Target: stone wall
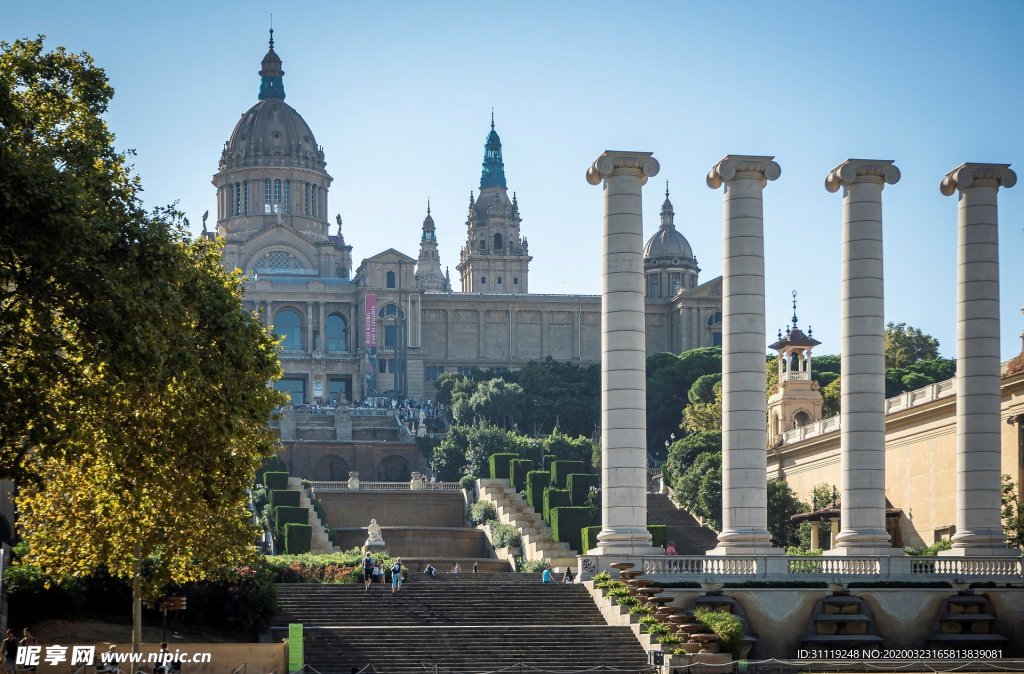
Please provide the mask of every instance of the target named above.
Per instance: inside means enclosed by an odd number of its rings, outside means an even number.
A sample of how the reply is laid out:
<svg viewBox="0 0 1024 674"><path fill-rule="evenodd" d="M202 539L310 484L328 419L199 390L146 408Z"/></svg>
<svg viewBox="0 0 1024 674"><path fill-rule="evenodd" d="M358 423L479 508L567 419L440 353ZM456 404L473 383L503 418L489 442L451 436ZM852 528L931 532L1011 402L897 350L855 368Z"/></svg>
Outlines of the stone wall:
<svg viewBox="0 0 1024 674"><path fill-rule="evenodd" d="M337 442L284 442L284 449L278 453L292 476L315 481L347 481L349 471L357 471L363 481L385 480L404 481L409 479L409 473L426 469L426 464L415 443ZM365 526L369 520L360 524Z"/></svg>
<svg viewBox="0 0 1024 674"><path fill-rule="evenodd" d="M399 556L426 559L449 559L490 557L491 548L486 537L482 531L475 528L429 527L396 527L382 526L382 532L389 554L393 557ZM344 550L356 547L362 547L367 537L366 527L335 529L333 535L334 544Z"/></svg>
<svg viewBox="0 0 1024 674"><path fill-rule="evenodd" d="M386 492L347 491L343 492L323 492L317 494L327 514L328 524L331 528L365 528L375 518L381 527L395 526L408 527L463 527L465 522L463 493L454 492ZM385 535L385 540L390 546L391 542ZM360 546L366 538L364 533Z"/></svg>

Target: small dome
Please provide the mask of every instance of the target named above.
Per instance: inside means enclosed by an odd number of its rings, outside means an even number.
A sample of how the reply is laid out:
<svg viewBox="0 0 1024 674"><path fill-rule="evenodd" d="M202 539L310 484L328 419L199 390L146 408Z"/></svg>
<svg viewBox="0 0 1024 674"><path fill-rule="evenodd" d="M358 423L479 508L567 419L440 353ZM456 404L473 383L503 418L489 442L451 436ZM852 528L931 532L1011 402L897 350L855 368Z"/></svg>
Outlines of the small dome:
<svg viewBox="0 0 1024 674"><path fill-rule="evenodd" d="M692 261L694 257L692 249L686 238L674 228L661 228L646 243L643 254L645 259L660 258L686 259Z"/></svg>

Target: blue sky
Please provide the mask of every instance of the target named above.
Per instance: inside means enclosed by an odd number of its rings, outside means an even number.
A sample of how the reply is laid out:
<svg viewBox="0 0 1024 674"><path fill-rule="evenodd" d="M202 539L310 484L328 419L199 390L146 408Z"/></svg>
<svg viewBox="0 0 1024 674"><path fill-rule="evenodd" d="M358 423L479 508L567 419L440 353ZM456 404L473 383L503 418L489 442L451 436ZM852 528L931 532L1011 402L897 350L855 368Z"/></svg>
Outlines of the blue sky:
<svg viewBox="0 0 1024 674"><path fill-rule="evenodd" d="M648 2L278 2L214 3L67 2L5 3L0 39L47 34L49 44L92 53L117 90L108 118L120 147L134 149L148 207L178 200L198 230L201 212L216 209L211 181L223 145L240 115L256 102L270 13L274 14L276 47L284 62L287 101L305 117L325 151L332 183L330 221L340 212L356 262L392 246L415 257L427 196L431 199L443 264L454 270L465 233L467 198L478 182L491 107L495 109L510 190L516 190L532 256L530 291L552 293L599 292L601 192L583 179L587 166L605 149L653 151L663 170L644 190L645 232L656 232L665 179L670 180L677 226L689 239L707 281L721 273L721 193L706 188L703 176L725 154L775 154L783 175L765 190L768 337L790 318L790 290L799 290L801 326L812 324L822 353L838 353L841 198L822 187L827 171L848 157L894 159L904 177L884 191L887 320L907 322L939 338L944 355L955 355L956 201L938 193L941 176L964 161L1016 163L1024 171L1024 2ZM1018 354L1024 319L1024 184L1000 192L1003 358Z"/></svg>

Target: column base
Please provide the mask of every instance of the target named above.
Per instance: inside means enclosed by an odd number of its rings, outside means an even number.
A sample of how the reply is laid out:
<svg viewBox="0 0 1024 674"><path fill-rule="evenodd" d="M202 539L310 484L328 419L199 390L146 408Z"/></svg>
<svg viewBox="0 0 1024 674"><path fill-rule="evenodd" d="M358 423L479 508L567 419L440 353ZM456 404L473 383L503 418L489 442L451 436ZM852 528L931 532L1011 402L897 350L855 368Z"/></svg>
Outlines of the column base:
<svg viewBox="0 0 1024 674"><path fill-rule="evenodd" d="M718 536L718 545L705 553L710 556L784 555L785 549L772 546L770 533L766 530L752 529L735 529L723 530Z"/></svg>
<svg viewBox="0 0 1024 674"><path fill-rule="evenodd" d="M644 527L626 526L604 528L597 536L598 545L596 549L592 550L587 554L606 556L625 556L636 557L660 555L664 554L663 550L653 547L651 543L651 533Z"/></svg>

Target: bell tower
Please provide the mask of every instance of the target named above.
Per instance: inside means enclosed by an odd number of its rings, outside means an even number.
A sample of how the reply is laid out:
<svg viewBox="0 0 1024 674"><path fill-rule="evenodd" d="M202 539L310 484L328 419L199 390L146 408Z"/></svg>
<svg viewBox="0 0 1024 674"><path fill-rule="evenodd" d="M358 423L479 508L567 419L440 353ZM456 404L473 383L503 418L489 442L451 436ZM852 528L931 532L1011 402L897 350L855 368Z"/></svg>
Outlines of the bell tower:
<svg viewBox="0 0 1024 674"><path fill-rule="evenodd" d="M806 334L798 327L796 307L797 290L792 291L793 302L793 315L785 336L780 329L777 341L768 347L777 351L778 384L767 402L768 421L767 434L769 447L775 446L783 433L822 419L822 399L818 384L811 379L811 361L812 349L821 343L812 338L812 330L810 326Z"/></svg>

